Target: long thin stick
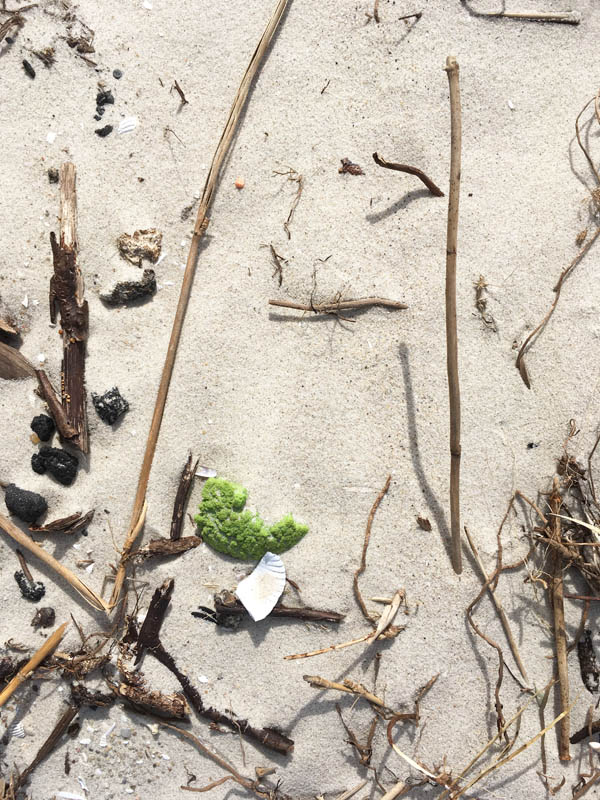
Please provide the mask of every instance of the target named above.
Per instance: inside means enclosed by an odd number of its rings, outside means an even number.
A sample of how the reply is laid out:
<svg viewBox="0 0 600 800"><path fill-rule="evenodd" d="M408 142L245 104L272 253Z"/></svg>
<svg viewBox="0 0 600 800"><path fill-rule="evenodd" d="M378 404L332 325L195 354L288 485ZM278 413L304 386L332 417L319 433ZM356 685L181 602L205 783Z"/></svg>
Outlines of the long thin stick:
<svg viewBox="0 0 600 800"><path fill-rule="evenodd" d="M529 678L522 660L507 617L502 605L499 599L496 595L490 584L490 580L486 573L484 566L478 551L466 527L465 528L465 533L472 551L480 570L485 584L495 606L502 624L514 658L525 681L529 684Z"/></svg>
<svg viewBox="0 0 600 800"><path fill-rule="evenodd" d="M460 465L461 461L460 424L460 395L458 365L458 347L456 309L456 275L457 241L461 161L461 109L459 79L459 67L454 57L448 56L445 69L448 76L450 96L451 124L451 158L447 232L446 271L446 289L445 293L446 313L447 369L448 374L450 417L450 451L451 455L450 494L452 565L457 575L462 572L460 517Z"/></svg>
<svg viewBox="0 0 600 800"><path fill-rule="evenodd" d="M377 165L389 169L413 175L419 178L429 190L432 195L440 197L444 196L444 193L421 169L400 163L390 162L379 156L377 152L374 152L372 157Z"/></svg>
<svg viewBox="0 0 600 800"><path fill-rule="evenodd" d="M368 308L372 306L378 306L395 309L408 309L407 305L400 302L377 297L371 298L362 298L354 300L336 301L328 303L307 305L283 300L277 300L273 299L269 300L269 305L316 313L317 314L326 314L335 313L339 310L344 310Z"/></svg>
<svg viewBox="0 0 600 800"><path fill-rule="evenodd" d="M77 576L13 524L8 518L0 514L0 528L21 546L33 553L62 577L91 605L98 610L108 612L111 608L104 600L80 580Z"/></svg>
<svg viewBox="0 0 600 800"><path fill-rule="evenodd" d="M503 11L499 12L479 12L475 15L496 18L500 18L519 19L531 21L559 23L566 24L577 25L581 22L579 15L571 11L563 12L537 12L533 11L515 12L510 12Z"/></svg>
<svg viewBox="0 0 600 800"><path fill-rule="evenodd" d="M162 373L138 482L127 539L131 538L141 516L145 500L147 487L167 397L179 341L193 282L200 243L209 223L208 212L216 189L220 171L230 146L251 86L287 5L289 0L278 0L276 7L255 50L237 91L224 129L214 154L201 198L181 288L176 312ZM111 602L113 608L118 601L126 575L126 563L122 558L117 571Z"/></svg>
<svg viewBox="0 0 600 800"><path fill-rule="evenodd" d="M555 648L559 683L560 705L563 716L559 728L559 757L561 761L570 761L569 743L570 731L569 698L569 685L567 655L567 647L564 614L563 558L559 550L554 549L551 557L550 580L551 601L553 609ZM558 480L555 476L553 490L549 498L549 503L553 517L550 523L550 538L559 544L562 539L560 509L562 501L558 486Z"/></svg>
<svg viewBox="0 0 600 800"><path fill-rule="evenodd" d="M26 678L52 651L58 644L62 638L69 623L65 622L60 626L53 633L19 671L0 694L0 707L2 707Z"/></svg>

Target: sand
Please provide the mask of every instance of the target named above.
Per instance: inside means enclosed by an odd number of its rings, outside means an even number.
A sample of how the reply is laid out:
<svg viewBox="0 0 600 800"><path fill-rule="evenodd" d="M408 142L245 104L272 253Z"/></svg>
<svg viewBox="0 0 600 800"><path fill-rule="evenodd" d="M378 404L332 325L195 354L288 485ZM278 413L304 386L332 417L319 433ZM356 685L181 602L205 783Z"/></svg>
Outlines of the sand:
<svg viewBox="0 0 600 800"><path fill-rule="evenodd" d="M143 616L154 587L174 576L176 590L161 636L208 702L262 725L277 725L296 741L293 757L275 756L193 717L192 731L249 776L256 766L275 766L282 791L293 798L334 797L367 779L358 797L375 797L401 779L421 777L389 749L381 722L373 740L372 772L359 765L334 707L339 701L347 725L365 742L372 715L366 704L311 688L301 676L350 677L373 688L375 651L382 653L377 690L392 708L410 711L417 689L439 672L439 678L421 705L421 727L399 726L398 747L433 770L445 761L456 775L495 730L496 653L468 632L464 610L481 585L467 554L462 577L454 575L448 557L448 424L443 305L447 200L430 197L416 178L380 169L370 154L420 166L447 192L450 149L446 57L454 54L460 65L463 117L463 157L458 259L458 314L463 421L462 514L490 571L495 561L496 532L514 488L532 497L549 487L572 418L580 431L569 448L585 461L598 424L598 253L594 247L565 286L556 315L527 358L533 388L526 389L514 365L516 348L548 309L557 276L575 255L578 231L593 226L588 200L594 177L573 140L575 116L597 89L598 16L592 1L576 0L579 27L476 17L460 2L381 0L379 25L367 18L372 2L292 1L258 78L222 176L200 258L148 490L148 515L143 540L167 534L179 475L188 453L249 489L249 503L271 522L288 512L311 527L303 541L283 556L289 576L301 586L301 602L347 614L339 629L286 621L246 622L233 634L190 616L219 589L232 589L251 565L220 556L204 545L175 560L147 564L136 571ZM69 159L77 166L80 257L91 311L86 386L97 394L117 385L132 408L113 429L90 410L91 455L70 489L32 472L29 422L44 409L31 380L2 382L0 396L1 478L46 495L52 518L96 508L87 537L45 539L47 549L99 591L126 531L193 223L179 216L201 190L236 88L274 5L271 1L151 3L82 0L75 14L95 31L95 70L67 46L59 6L29 10L13 45L1 45L3 263L0 296L22 327L22 353L59 381L61 348L57 329L48 325L47 290L52 269L49 232L57 229L58 191L45 172ZM30 796L48 799L60 791L98 798L180 798L190 770L200 787L224 773L171 731L152 732L147 719L118 704L109 711L84 709L76 737L65 740L32 776ZM375 648L362 645L308 660L284 661L282 656L352 639L369 631L351 591L369 510L389 473L393 481L375 519L362 588L369 610L381 610L370 598L405 589L409 610L400 636ZM543 590L520 573L502 579L500 592L534 687L543 687L552 675L549 613ZM21 689L1 712L2 729L21 719L27 735L2 746L3 771L27 765L65 707L66 685L54 673ZM120 310L105 307L98 296L118 280L140 274L118 256L116 236L153 225L163 233L163 259L156 268L160 289L149 303ZM43 636L29 625L35 607L20 597L12 575L17 566L12 543L1 537L0 637L39 647ZM370 310L345 321L268 309L271 296L308 303L315 280L315 298L381 296L407 303L407 311ZM494 798L542 797L540 748L537 744L487 781L479 792ZM59 623L73 615L86 633L106 629L107 621L32 557ZM574 747L572 764L559 763L554 731L546 739L549 781L571 786L586 767L587 744ZM531 521L521 512L509 518L503 534L507 562L525 554ZM575 653L569 657L574 728L582 726L591 697L581 686ZM171 692L179 688L173 676L147 656L141 667L151 687ZM486 326L475 308L474 284L482 274L497 332ZM140 121L133 134L98 138L93 129L131 115ZM497 619L486 599L477 618L488 635L500 641L513 666ZM287 235L283 228L298 185L282 174L291 168L303 176L305 186ZM502 696L508 718L524 700L518 685L506 676ZM116 96L100 123L93 120L98 80ZM537 733L540 726L535 703L522 716L519 744ZM54 45L57 62L48 70L28 51ZM273 271L268 244L285 258L281 288ZM344 156L363 166L364 177L337 173ZM567 604L568 634L578 628L580 603ZM73 624L60 648L74 651L80 642ZM236 794L227 783L205 795L210 798ZM190 104L181 107L172 81L180 83ZM437 789L415 788L408 797L436 796ZM200 502L201 481L194 485L189 511ZM35 81L23 73L22 58L35 65ZM431 532L418 528L416 515L430 518ZM545 711L547 723L558 710L552 698ZM565 6L557 0L537 6L559 11ZM76 562L94 559L91 575ZM586 588L569 575L568 590ZM422 9L419 21L398 18Z"/></svg>

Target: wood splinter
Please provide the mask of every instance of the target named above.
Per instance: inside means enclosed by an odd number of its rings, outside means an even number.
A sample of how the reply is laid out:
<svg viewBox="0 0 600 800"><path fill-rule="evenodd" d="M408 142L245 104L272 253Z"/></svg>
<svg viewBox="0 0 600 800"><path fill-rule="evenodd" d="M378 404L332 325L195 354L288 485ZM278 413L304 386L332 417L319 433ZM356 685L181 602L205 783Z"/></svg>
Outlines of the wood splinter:
<svg viewBox="0 0 600 800"><path fill-rule="evenodd" d="M50 235L54 267L54 273L50 281L49 299L51 323L55 323L57 306L60 314L63 344L63 359L61 369L61 391L59 399L44 370L36 370L40 393L47 404L56 424L61 440L70 442L85 454L89 451L89 440L87 418L85 380L85 355L89 324L88 304L84 299L84 285L82 273L77 263L78 244L76 230L76 173L74 164L67 162L61 165L59 173L60 189L60 233L58 241L53 231Z"/></svg>

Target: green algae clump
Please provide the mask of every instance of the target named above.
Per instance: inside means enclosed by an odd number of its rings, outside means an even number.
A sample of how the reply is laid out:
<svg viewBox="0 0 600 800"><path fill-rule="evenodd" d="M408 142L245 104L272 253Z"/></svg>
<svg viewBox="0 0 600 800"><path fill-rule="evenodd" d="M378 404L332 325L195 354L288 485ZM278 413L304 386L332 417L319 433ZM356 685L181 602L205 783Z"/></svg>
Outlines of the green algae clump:
<svg viewBox="0 0 600 800"><path fill-rule="evenodd" d="M296 523L291 514L287 514L278 522L269 527L258 515L244 510L247 499L247 490L242 486L221 478L209 478L204 485L199 512L194 518L198 528L198 535L215 550L233 557L246 560L259 560L267 552L279 554L291 548L308 532L308 526Z"/></svg>

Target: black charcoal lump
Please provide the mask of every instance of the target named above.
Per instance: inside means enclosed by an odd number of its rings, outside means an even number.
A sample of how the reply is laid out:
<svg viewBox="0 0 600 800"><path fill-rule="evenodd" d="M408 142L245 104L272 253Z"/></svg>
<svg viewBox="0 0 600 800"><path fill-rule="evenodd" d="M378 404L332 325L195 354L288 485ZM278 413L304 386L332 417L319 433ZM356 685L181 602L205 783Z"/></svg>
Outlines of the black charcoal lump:
<svg viewBox="0 0 600 800"><path fill-rule="evenodd" d="M39 474L43 474L47 471L62 484L66 486L71 485L76 476L78 467L78 460L67 452L59 448L53 448L45 446L32 456L31 463L33 470Z"/></svg>
<svg viewBox="0 0 600 800"><path fill-rule="evenodd" d="M14 577L24 598L37 603L45 594L45 588L43 583L39 581L31 580L25 576L26 575L20 570L14 573Z"/></svg>
<svg viewBox="0 0 600 800"><path fill-rule="evenodd" d="M36 433L40 440L46 442L51 438L55 430L55 425L53 419L47 415L42 414L34 417L30 425L31 429Z"/></svg>
<svg viewBox="0 0 600 800"><path fill-rule="evenodd" d="M10 513L27 523L33 523L43 514L47 511L47 503L43 496L34 492L21 489L14 484L8 484L5 488L5 504Z"/></svg>
<svg viewBox="0 0 600 800"><path fill-rule="evenodd" d="M122 397L117 387L113 387L102 395L92 394L92 401L97 413L104 422L112 425L120 417L129 410L129 405L126 399Z"/></svg>

